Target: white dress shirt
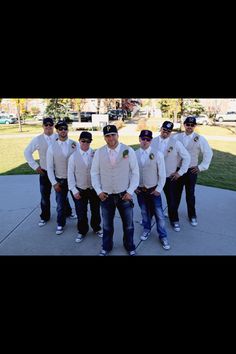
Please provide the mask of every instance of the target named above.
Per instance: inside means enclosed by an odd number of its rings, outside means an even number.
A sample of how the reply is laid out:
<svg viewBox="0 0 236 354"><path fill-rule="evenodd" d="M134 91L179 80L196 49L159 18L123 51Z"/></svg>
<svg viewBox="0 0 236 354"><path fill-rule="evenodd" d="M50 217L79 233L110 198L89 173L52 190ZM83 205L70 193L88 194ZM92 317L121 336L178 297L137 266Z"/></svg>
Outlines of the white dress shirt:
<svg viewBox="0 0 236 354"><path fill-rule="evenodd" d="M116 160L120 150L120 144L118 144L118 145L115 149L111 149L107 147L108 152L111 164L113 165L111 166L114 166L116 162Z"/></svg>
<svg viewBox="0 0 236 354"><path fill-rule="evenodd" d="M90 148L86 151L81 150L83 149L79 149L81 155L85 164L87 165L85 166L88 166L89 158L89 154L91 154L91 148Z"/></svg>
<svg viewBox="0 0 236 354"><path fill-rule="evenodd" d="M130 171L129 180L130 182L127 191L130 195L133 195L134 191L137 187L139 184L139 168L138 163L135 152L132 148L128 147L129 153L129 157ZM101 182L100 174L99 157L99 148L95 153L92 164L91 171L91 175L92 183L93 187L98 195L103 192ZM120 144L115 148L116 152L119 152L120 148ZM108 151L110 150L108 147Z"/></svg>
<svg viewBox="0 0 236 354"><path fill-rule="evenodd" d="M189 143L192 139L194 135L194 132L188 135L185 133L183 135L183 144L186 148L187 147Z"/></svg>
<svg viewBox="0 0 236 354"><path fill-rule="evenodd" d="M206 139L206 138L202 137L204 136L198 135L199 136L199 140L200 150L203 155L203 157L202 161L198 166L199 170L202 171L207 170L209 167L213 154L212 150L209 145L209 144ZM183 143L186 148L191 140L192 140L194 136L194 132L188 135L185 133L183 133ZM177 134L173 137L176 139L178 139L178 134Z"/></svg>
<svg viewBox="0 0 236 354"><path fill-rule="evenodd" d="M33 157L33 153L38 150L39 150L39 136L35 136L37 137L34 137L25 149L24 151L24 155L27 162L32 169L36 170L39 166L39 164L35 161ZM58 137L58 136L59 135L55 134L50 135L50 139L46 134L43 134L46 141L49 147Z"/></svg>
<svg viewBox="0 0 236 354"><path fill-rule="evenodd" d="M58 140L58 143L61 148L64 155L66 156L68 155L69 147L69 139L68 139L65 141Z"/></svg>
<svg viewBox="0 0 236 354"><path fill-rule="evenodd" d="M160 151L164 154L167 148L168 143L169 141L169 137L165 139L163 139L160 135L159 139L160 137L159 143L160 141L159 147L159 151Z"/></svg>
<svg viewBox="0 0 236 354"><path fill-rule="evenodd" d="M141 157L140 157L142 165L144 165L147 159L147 157L148 159L151 151L151 147L150 146L145 150L141 148L140 147Z"/></svg>
<svg viewBox="0 0 236 354"><path fill-rule="evenodd" d="M48 176L50 181L53 186L58 183L57 182L55 177L54 168L54 163L53 154L52 145L50 145L47 151L47 167ZM59 145L60 146L61 146L63 154L66 156L67 156L69 147L69 139L68 139L64 142L59 140L57 141ZM62 143L67 143L63 145ZM65 154L66 152L67 149L67 154Z"/></svg>

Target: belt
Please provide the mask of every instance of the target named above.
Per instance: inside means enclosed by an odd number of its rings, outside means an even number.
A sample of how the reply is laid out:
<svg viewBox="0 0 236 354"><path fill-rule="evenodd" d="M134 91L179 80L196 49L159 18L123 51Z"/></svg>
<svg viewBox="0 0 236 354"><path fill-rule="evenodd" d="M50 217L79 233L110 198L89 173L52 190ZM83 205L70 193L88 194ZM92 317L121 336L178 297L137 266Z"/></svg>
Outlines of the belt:
<svg viewBox="0 0 236 354"><path fill-rule="evenodd" d="M140 187L140 185L138 188L139 190L145 193L147 192L151 192L155 190L157 186L156 184L156 186L148 188L144 187Z"/></svg>
<svg viewBox="0 0 236 354"><path fill-rule="evenodd" d="M108 194L108 196L116 196L123 197L126 193L126 191L122 191L124 192L116 193Z"/></svg>

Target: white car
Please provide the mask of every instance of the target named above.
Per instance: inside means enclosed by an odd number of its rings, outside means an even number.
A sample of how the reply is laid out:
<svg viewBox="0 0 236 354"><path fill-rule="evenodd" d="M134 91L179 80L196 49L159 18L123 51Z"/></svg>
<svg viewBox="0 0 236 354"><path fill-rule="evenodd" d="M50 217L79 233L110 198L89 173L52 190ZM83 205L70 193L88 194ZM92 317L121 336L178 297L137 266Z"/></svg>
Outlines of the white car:
<svg viewBox="0 0 236 354"><path fill-rule="evenodd" d="M210 121L207 115L203 114L199 114L201 115L195 117L196 119L196 123L200 125L209 125L210 123Z"/></svg>
<svg viewBox="0 0 236 354"><path fill-rule="evenodd" d="M236 121L236 112L234 111L230 111L232 112L228 112L225 114L217 114L215 120L216 121L222 122L227 121Z"/></svg>

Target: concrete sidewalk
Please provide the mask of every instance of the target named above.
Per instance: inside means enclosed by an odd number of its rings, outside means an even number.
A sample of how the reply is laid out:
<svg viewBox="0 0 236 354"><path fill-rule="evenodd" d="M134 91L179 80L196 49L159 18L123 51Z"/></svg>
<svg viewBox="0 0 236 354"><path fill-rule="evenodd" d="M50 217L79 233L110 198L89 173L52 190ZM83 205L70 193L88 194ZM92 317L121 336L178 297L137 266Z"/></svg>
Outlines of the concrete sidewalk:
<svg viewBox="0 0 236 354"><path fill-rule="evenodd" d="M60 236L55 235L56 221L56 207L54 191L51 196L52 204L52 218L44 227L38 228L40 210L39 203L40 199L38 175L19 175L17 176L0 176L0 193L1 197L0 218L0 255L98 255L101 247L101 240L91 230L81 243L75 243L76 230L76 220L68 220L64 233ZM236 207L236 192L197 185L196 190L196 203L198 218L198 227L192 227L188 221L186 211L185 195L183 194L179 212L181 231L176 233L170 226L166 217L166 224L171 248L168 252L162 248L157 236L155 224L153 227L151 235L147 241L139 241L143 229L139 223L141 218L140 210L134 195L135 206L134 210L135 240L137 255L159 255L163 256L176 255L236 255L236 239L235 235L236 225L235 211ZM122 244L123 235L121 222L118 212L115 219L114 247L110 255L127 255ZM163 195L163 206L167 205ZM71 206L75 206L70 196Z"/></svg>

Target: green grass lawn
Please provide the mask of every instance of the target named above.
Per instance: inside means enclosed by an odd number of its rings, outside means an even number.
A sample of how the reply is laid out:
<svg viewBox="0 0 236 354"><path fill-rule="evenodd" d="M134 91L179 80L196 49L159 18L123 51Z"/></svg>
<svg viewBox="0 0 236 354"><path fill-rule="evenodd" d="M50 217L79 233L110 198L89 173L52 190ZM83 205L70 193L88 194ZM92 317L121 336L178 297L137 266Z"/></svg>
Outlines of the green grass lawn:
<svg viewBox="0 0 236 354"><path fill-rule="evenodd" d="M232 190L236 190L236 142L209 140L210 145L214 151L214 154L210 168L206 171L199 174L198 183L204 185ZM23 151L26 146L32 138L28 137L26 138L8 138L0 139L0 175L32 174L34 172L25 161ZM128 136L126 137L120 137L120 141L131 146L135 149L139 147L137 143L137 138L134 136ZM100 147L105 143L102 136L95 136L91 146L94 150ZM221 133L218 132L214 135L222 135L222 128L216 127L200 127L204 129L209 128L219 128ZM34 155L37 160L38 156L37 151ZM229 132L224 135L233 134ZM7 127L8 129L12 129L12 127ZM205 135L211 135L206 132ZM9 134L8 130L5 134ZM76 138L72 136L72 140ZM41 127L38 131L41 132Z"/></svg>
<svg viewBox="0 0 236 354"><path fill-rule="evenodd" d="M19 132L19 125L17 124L8 124L10 125L2 124L0 126L0 137L1 135L12 134L19 134L19 136L22 134L30 133L33 134L33 133L38 134L36 133L40 134L42 131L42 124L40 123L38 124L23 124L22 127L22 132Z"/></svg>

